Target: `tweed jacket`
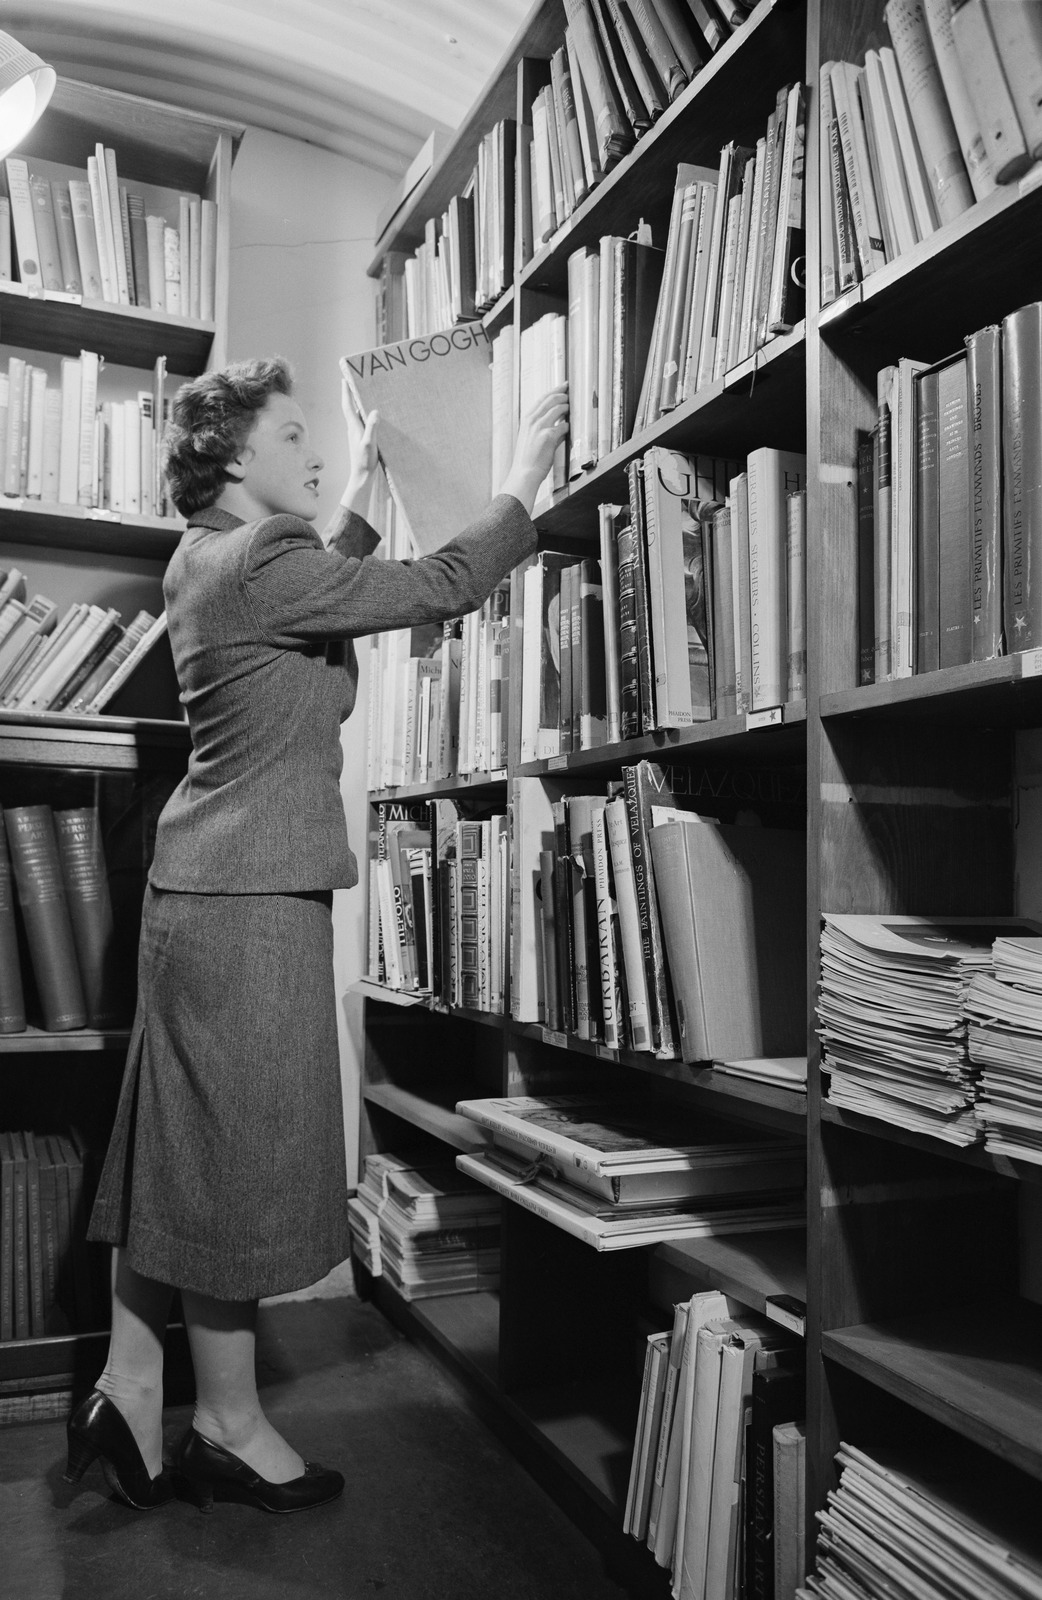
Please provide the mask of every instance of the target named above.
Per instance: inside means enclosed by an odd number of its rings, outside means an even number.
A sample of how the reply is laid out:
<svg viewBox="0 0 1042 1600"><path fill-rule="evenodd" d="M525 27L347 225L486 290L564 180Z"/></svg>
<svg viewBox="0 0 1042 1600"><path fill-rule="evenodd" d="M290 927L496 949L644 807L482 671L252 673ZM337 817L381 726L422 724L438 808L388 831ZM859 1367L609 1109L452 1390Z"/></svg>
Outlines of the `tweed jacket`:
<svg viewBox="0 0 1042 1600"><path fill-rule="evenodd" d="M435 553L416 561L390 562L372 557L379 538L361 517L343 512L327 547L306 520L281 514L248 524L216 507L194 514L167 569L163 587L175 667L193 743L187 772L160 816L150 881L158 889L224 894L312 892L353 886L358 880L356 860L349 846L339 783L342 761L339 728L354 708L358 668L352 640L376 632L453 618L476 609L514 566L536 548L535 529L519 501L499 494L477 521Z"/></svg>

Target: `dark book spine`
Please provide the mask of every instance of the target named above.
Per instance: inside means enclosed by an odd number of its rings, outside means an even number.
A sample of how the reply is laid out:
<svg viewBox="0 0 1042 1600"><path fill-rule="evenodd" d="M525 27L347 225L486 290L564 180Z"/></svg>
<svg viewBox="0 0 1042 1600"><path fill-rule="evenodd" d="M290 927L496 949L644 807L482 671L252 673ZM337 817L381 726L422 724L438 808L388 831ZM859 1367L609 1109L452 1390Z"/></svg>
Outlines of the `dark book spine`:
<svg viewBox="0 0 1042 1600"><path fill-rule="evenodd" d="M971 555L971 652L973 660L990 660L1003 654L1001 603L1002 548L1001 421L1001 330L992 324L967 337L967 383L972 532Z"/></svg>
<svg viewBox="0 0 1042 1600"><path fill-rule="evenodd" d="M14 1157L11 1134L0 1131L0 1342L14 1339Z"/></svg>
<svg viewBox="0 0 1042 1600"><path fill-rule="evenodd" d="M875 607L874 544L874 430L859 430L857 437L857 557L858 579L858 684L868 684L874 682L875 668L874 615Z"/></svg>
<svg viewBox="0 0 1042 1600"><path fill-rule="evenodd" d="M593 560L585 560L581 566L580 595L580 705L579 709L580 747L587 748L602 745L606 739L607 714L602 585L599 576L599 564Z"/></svg>
<svg viewBox="0 0 1042 1600"><path fill-rule="evenodd" d="M1016 310L1002 324L1002 438L1005 634L1007 649L1014 653L1036 648L1042 643L1042 575L1036 570L1042 555L1042 302L1037 301Z"/></svg>
<svg viewBox="0 0 1042 1600"><path fill-rule="evenodd" d="M648 996L653 1050L664 1056L675 1055L675 1040L659 910L651 859L649 834L651 821L650 809L653 798L666 788L665 774L650 763L643 762L622 768L634 883Z"/></svg>
<svg viewBox="0 0 1042 1600"><path fill-rule="evenodd" d="M459 824L459 892L461 1005L476 1010L480 1005L480 966L481 954L479 946L479 862L481 854L481 828L478 822L464 821Z"/></svg>
<svg viewBox="0 0 1042 1600"><path fill-rule="evenodd" d="M555 918L554 873L554 855L552 851L544 850L539 852L539 883L541 950L542 958L543 992L542 1021L552 1032L560 1029L560 1014L558 990L557 932Z"/></svg>
<svg viewBox="0 0 1042 1600"><path fill-rule="evenodd" d="M137 306L147 308L151 307L148 269L148 254L145 206L143 195L128 191L126 197L130 252L135 299Z"/></svg>
<svg viewBox="0 0 1042 1600"><path fill-rule="evenodd" d="M572 592L578 570L575 565L562 570L558 620L559 636L560 688L560 732L559 753L567 754L577 747L572 713L573 691L572 608Z"/></svg>
<svg viewBox="0 0 1042 1600"><path fill-rule="evenodd" d="M68 1170L60 1139L56 1136L46 1136L44 1142L49 1152L54 1185L55 1203L56 1298L52 1313L52 1326L54 1333L68 1332L72 1325L74 1308L71 1219Z"/></svg>
<svg viewBox="0 0 1042 1600"><path fill-rule="evenodd" d="M640 720L638 732L647 734L654 728L653 671L647 576L646 533L643 469L642 461L634 461L628 468L631 520L634 531L634 599L636 622L638 681Z"/></svg>
<svg viewBox="0 0 1042 1600"><path fill-rule="evenodd" d="M101 636L54 700L49 709L57 711L66 708L78 693L81 687L114 647L122 638L125 631L119 623L114 622Z"/></svg>
<svg viewBox="0 0 1042 1600"><path fill-rule="evenodd" d="M664 269L664 252L648 244L625 239L615 264L615 283L620 286L620 319L613 327L614 350L613 369L618 394L619 436L615 438L613 410L613 448L631 437L642 385L652 345L655 318ZM620 276L619 257L627 264Z"/></svg>
<svg viewBox="0 0 1042 1600"><path fill-rule="evenodd" d="M32 1338L41 1337L45 1334L44 1265L39 1163L34 1136L31 1132L24 1132L21 1136L25 1152L26 1168L26 1214L30 1324Z"/></svg>
<svg viewBox="0 0 1042 1600"><path fill-rule="evenodd" d="M553 872L554 913L556 934L560 1027L567 1033L577 1033L577 1002L575 978L576 969L570 886L570 850L566 809L563 801L555 801L552 807L555 831L555 849Z"/></svg>
<svg viewBox="0 0 1042 1600"><path fill-rule="evenodd" d="M98 812L94 807L54 812L54 821L59 854L89 1023L94 1028L113 1026L126 1017L127 1007L121 1000L116 963L115 927Z"/></svg>
<svg viewBox="0 0 1042 1600"><path fill-rule="evenodd" d="M64 1031L86 1026L87 1016L51 810L47 805L8 809L5 821L15 879L45 1026L46 1031Z"/></svg>
<svg viewBox="0 0 1042 1600"><path fill-rule="evenodd" d="M917 641L915 670L920 673L936 670L939 664L939 451L938 372L926 372L912 382L917 399L915 410L916 444L916 485L914 527L916 559L916 601Z"/></svg>
<svg viewBox="0 0 1042 1600"><path fill-rule="evenodd" d="M0 811L0 1035L25 1032L26 1018L16 924L14 887L2 811Z"/></svg>
<svg viewBox="0 0 1042 1600"><path fill-rule="evenodd" d="M27 1339L31 1336L29 1270L28 1209L28 1183L26 1158L20 1135L16 1132L9 1134L13 1161L13 1270L12 1274L14 1339Z"/></svg>
<svg viewBox="0 0 1042 1600"><path fill-rule="evenodd" d="M51 190L60 259L63 288L66 293L82 294L83 287L68 183L55 179L51 179Z"/></svg>
<svg viewBox="0 0 1042 1600"><path fill-rule="evenodd" d="M637 535L630 521L617 528L619 607L620 707L621 733L623 740L639 736L641 729L640 719L639 666L637 635L636 590L637 569L636 546Z"/></svg>
<svg viewBox="0 0 1042 1600"><path fill-rule="evenodd" d="M773 1429L775 1425L802 1419L805 1403L802 1373L780 1369L753 1373L749 1422L746 1434L746 1495L744 1532L745 1554L745 1600L774 1600L774 1486Z"/></svg>
<svg viewBox="0 0 1042 1600"><path fill-rule="evenodd" d="M736 715L736 689L735 676L732 526L730 509L725 506L714 511L711 524L712 558L712 629L716 717L721 718Z"/></svg>
<svg viewBox="0 0 1042 1600"><path fill-rule="evenodd" d="M966 379L966 359L964 355L940 370L938 401L939 423L939 617L939 667L966 663L971 659L970 618L971 522L969 497L970 487Z"/></svg>

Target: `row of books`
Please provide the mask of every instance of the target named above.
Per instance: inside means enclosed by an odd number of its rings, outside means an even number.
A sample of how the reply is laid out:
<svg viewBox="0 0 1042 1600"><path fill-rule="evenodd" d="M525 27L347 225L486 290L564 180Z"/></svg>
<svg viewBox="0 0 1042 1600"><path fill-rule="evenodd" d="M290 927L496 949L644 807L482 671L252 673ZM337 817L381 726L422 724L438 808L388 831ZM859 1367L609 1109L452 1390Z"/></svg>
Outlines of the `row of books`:
<svg viewBox="0 0 1042 1600"><path fill-rule="evenodd" d="M0 281L17 280L28 288L139 307L205 322L213 321L216 283L217 208L215 202L192 195L169 196L177 215L146 214L146 204L155 204L158 196L151 188L147 197L119 181L115 151L98 144L83 176L50 175L50 163L30 163L19 157L8 157L4 163L8 193L0 197Z"/></svg>
<svg viewBox="0 0 1042 1600"><path fill-rule="evenodd" d="M27 1026L26 978L31 978L40 1020L46 1031L68 1031L86 1027L101 1028L127 1024L132 998L125 993L124 975L117 971L114 919L99 814L94 807L53 810L47 804L6 808L0 815L0 1027L1 1035L24 1032Z"/></svg>
<svg viewBox="0 0 1042 1600"><path fill-rule="evenodd" d="M567 21L563 43L547 61L526 62L522 82L532 96L518 137L519 265L524 266L604 176L681 93L742 22L751 6L716 0L638 0L572 0L566 7Z"/></svg>
<svg viewBox="0 0 1042 1600"><path fill-rule="evenodd" d="M146 610L139 611L129 624L124 625L116 608L76 601L61 615L57 603L38 593L28 600L25 574L13 567L0 570L0 707L25 713L62 712L83 716L98 715L110 705L166 632L166 612L156 617Z"/></svg>
<svg viewBox="0 0 1042 1600"><path fill-rule="evenodd" d="M510 943L511 1017L606 1045L691 1061L797 1055L803 1050L804 1023L801 1014L804 959L800 930L804 899L805 844L796 830L719 822L696 813L697 800L684 792L684 772L644 761L628 767L600 793L567 793L555 779L516 778L512 800L512 919Z"/></svg>
<svg viewBox="0 0 1042 1600"><path fill-rule="evenodd" d="M753 1315L719 1291L704 1291L675 1306L673 1328L648 1336L623 1530L648 1545L658 1565L671 1571L676 1599L733 1600L736 1595L792 1600L804 1571L805 1438L803 1344L770 1319Z"/></svg>
<svg viewBox="0 0 1042 1600"><path fill-rule="evenodd" d="M822 211L822 304L829 302L1003 185L1019 178L1042 154L1042 17L1037 6L1013 0L888 0L884 14L892 45L866 51L863 65L829 60L820 69L820 188Z"/></svg>
<svg viewBox="0 0 1042 1600"><path fill-rule="evenodd" d="M353 1255L373 1277L385 1277L405 1300L498 1289L500 1262L500 1209L498 1201L447 1163L414 1164L411 1157L385 1152L365 1156L358 1192L348 1203Z"/></svg>
<svg viewBox="0 0 1042 1600"><path fill-rule="evenodd" d="M478 611L438 626L425 625L379 635L371 652L368 737L369 787L376 789L427 782L464 774L503 771L507 762L510 586L508 582L497 588Z"/></svg>
<svg viewBox="0 0 1042 1600"><path fill-rule="evenodd" d="M106 1293L98 1262L84 1240L89 1203L85 1190L84 1156L77 1139L69 1136L0 1131L0 1342L59 1335L72 1330L105 1326Z"/></svg>
<svg viewBox="0 0 1042 1600"><path fill-rule="evenodd" d="M965 338L964 348L932 365L904 357L877 373L877 425L858 440L859 602L859 677L864 684L1037 648L1042 642L1042 592L1034 576L1042 521L1042 306L1037 300Z"/></svg>
<svg viewBox="0 0 1042 1600"><path fill-rule="evenodd" d="M151 387L126 400L100 400L98 379L104 362L95 352L82 351L79 358L62 357L60 384L50 383L47 371L11 355L6 373L0 373L0 459L4 495L58 505L96 508L126 516L175 516L163 478L160 443L166 414L164 356L157 359Z"/></svg>
<svg viewBox="0 0 1042 1600"><path fill-rule="evenodd" d="M965 1467L952 1452L918 1452L910 1467L886 1464L845 1442L835 1456L839 1485L828 1493L826 1508L817 1514L820 1525L814 1569L798 1592L798 1600L875 1600L879 1595L935 1600L1034 1600L1042 1594L1042 1572L1035 1548L1015 1548L976 1518L967 1507L980 1502L981 1474ZM1010 1526L1003 1505L987 1494L1000 1526Z"/></svg>
<svg viewBox="0 0 1042 1600"><path fill-rule="evenodd" d="M427 220L423 243L412 256L388 251L381 266L379 314L382 343L430 334L489 309L552 233L682 91L745 18L751 6L736 0L569 0L564 41L548 60L523 59L518 65L520 92L525 99L524 120L503 119L483 139L474 172L440 217Z"/></svg>
<svg viewBox="0 0 1042 1600"><path fill-rule="evenodd" d="M369 866L369 975L392 988L432 995L439 1003L500 1014L504 1012L509 880L506 816L497 814L481 819L461 818L457 804L446 798L416 805L420 817L400 819L387 814L402 809L393 803L378 804L375 850Z"/></svg>
<svg viewBox="0 0 1042 1600"><path fill-rule="evenodd" d="M730 142L721 152L718 170L683 164L678 169L654 328L635 419L638 432L681 404L799 321L804 309L804 180L805 102L801 84L782 85L765 132L753 150Z"/></svg>
<svg viewBox="0 0 1042 1600"><path fill-rule="evenodd" d="M648 1103L646 1097L564 1095L545 1097L484 1098L460 1101L455 1109L492 1136L482 1151L456 1158L459 1170L600 1251L638 1247L669 1239L802 1226L803 1160L799 1143L744 1129L737 1139L731 1126L718 1120Z"/></svg>

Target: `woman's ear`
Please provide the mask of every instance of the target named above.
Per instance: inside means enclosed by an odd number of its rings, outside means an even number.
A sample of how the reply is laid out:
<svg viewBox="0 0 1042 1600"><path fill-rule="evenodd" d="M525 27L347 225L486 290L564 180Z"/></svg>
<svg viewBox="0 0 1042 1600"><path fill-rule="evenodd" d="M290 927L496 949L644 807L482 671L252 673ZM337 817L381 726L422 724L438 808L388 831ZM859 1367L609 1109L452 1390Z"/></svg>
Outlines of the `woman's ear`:
<svg viewBox="0 0 1042 1600"><path fill-rule="evenodd" d="M241 483L245 476L246 467L253 453L249 446L244 446L241 452L225 464L224 471L227 477L235 482Z"/></svg>

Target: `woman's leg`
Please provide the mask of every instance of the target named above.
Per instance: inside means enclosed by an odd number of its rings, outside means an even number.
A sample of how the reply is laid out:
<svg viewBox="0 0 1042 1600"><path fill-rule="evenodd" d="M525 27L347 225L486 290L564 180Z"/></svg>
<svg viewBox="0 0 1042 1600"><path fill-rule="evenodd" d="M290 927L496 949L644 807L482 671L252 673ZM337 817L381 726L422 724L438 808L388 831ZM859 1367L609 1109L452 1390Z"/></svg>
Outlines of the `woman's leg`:
<svg viewBox="0 0 1042 1600"><path fill-rule="evenodd" d="M205 1438L231 1452L271 1483L284 1483L302 1475L305 1469L304 1461L267 1420L261 1408L256 1386L255 1337L257 1301L225 1301L182 1289L181 1295L195 1373L196 1389L195 1430Z"/></svg>
<svg viewBox="0 0 1042 1600"><path fill-rule="evenodd" d="M130 1427L150 1476L154 1478L162 1467L163 1343L173 1291L170 1287L136 1272L126 1260L124 1250L113 1250L112 1291L112 1327L107 1363L95 1386L115 1403Z"/></svg>

